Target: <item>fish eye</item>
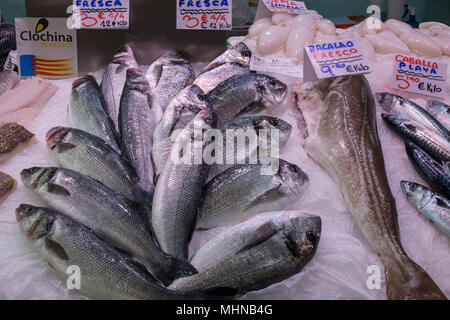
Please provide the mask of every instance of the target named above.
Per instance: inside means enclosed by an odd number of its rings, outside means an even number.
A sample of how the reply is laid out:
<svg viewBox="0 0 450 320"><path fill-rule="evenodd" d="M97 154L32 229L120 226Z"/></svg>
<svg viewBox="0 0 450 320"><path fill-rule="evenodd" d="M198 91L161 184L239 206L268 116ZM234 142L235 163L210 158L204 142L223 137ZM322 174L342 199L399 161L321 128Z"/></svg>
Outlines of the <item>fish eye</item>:
<svg viewBox="0 0 450 320"><path fill-rule="evenodd" d="M274 126L278 126L279 124L279 120L277 119L271 119L270 123Z"/></svg>
<svg viewBox="0 0 450 320"><path fill-rule="evenodd" d="M269 81L269 85L272 86L276 86L277 85L277 81L274 79L270 79Z"/></svg>
<svg viewBox="0 0 450 320"><path fill-rule="evenodd" d="M412 192L413 191L417 190L417 185L415 184L410 184L410 188Z"/></svg>
<svg viewBox="0 0 450 320"><path fill-rule="evenodd" d="M293 165L289 166L291 167L291 171L295 172L293 173L298 173L299 172L299 168L297 166Z"/></svg>
<svg viewBox="0 0 450 320"><path fill-rule="evenodd" d="M306 237L311 243L315 243L317 239L317 238L314 232L310 231L307 231L306 236Z"/></svg>
<svg viewBox="0 0 450 320"><path fill-rule="evenodd" d="M29 173L33 174L39 171L39 168L38 167L34 167L29 169Z"/></svg>

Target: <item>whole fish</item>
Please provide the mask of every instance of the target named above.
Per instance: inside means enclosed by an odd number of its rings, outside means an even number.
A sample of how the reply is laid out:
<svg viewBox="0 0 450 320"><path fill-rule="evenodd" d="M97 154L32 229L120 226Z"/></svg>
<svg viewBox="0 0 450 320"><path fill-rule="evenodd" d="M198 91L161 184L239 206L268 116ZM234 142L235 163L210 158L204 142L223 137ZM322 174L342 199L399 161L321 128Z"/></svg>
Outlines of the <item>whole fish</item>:
<svg viewBox="0 0 450 320"><path fill-rule="evenodd" d="M419 123L450 141L450 132L437 120L425 109L413 102L397 95L392 94L388 93L376 93L376 96L381 107L388 113L393 114L401 118L412 120Z"/></svg>
<svg viewBox="0 0 450 320"><path fill-rule="evenodd" d="M148 83L145 77L141 71L137 69L129 69L127 72L127 80L122 94L119 118L121 139L122 152L134 167L140 179L139 185L146 195L147 202L150 204L153 196L154 186L153 180L154 174L153 164L151 158L153 133L160 117L160 110L153 104L153 97Z"/></svg>
<svg viewBox="0 0 450 320"><path fill-rule="evenodd" d="M249 67L244 67L238 64L232 63L227 63L199 75L195 80L193 84L199 86L206 94L210 92L217 86L224 81L236 75L250 73Z"/></svg>
<svg viewBox="0 0 450 320"><path fill-rule="evenodd" d="M321 221L319 217L306 215L296 211L290 212L271 212L263 213L247 221L237 225L223 232L200 248L191 259L191 263L197 266L199 273L193 276L177 280L168 288L179 291L202 289L218 286L234 288L241 294L251 291L263 289L273 284L287 279L300 272L303 268L313 257L317 249L320 238L321 228Z"/></svg>
<svg viewBox="0 0 450 320"><path fill-rule="evenodd" d="M80 173L88 176L100 182L125 198L136 201L142 201L142 192L137 185L139 178L135 170L129 162L121 155L112 149L108 144L98 137L77 129L60 127L56 127L48 131L46 137L48 149L57 162L60 166Z"/></svg>
<svg viewBox="0 0 450 320"><path fill-rule="evenodd" d="M25 186L42 198L45 203L52 208L65 214L93 230L98 236L111 245L127 252L145 265L153 275L166 285L179 276L185 276L196 273L194 268L185 262L176 259L163 253L155 243L147 216L142 212L141 208L118 195L102 184L93 179L70 170L58 168L39 168L35 167L21 171L21 177Z"/></svg>
<svg viewBox="0 0 450 320"><path fill-rule="evenodd" d="M407 198L408 202L416 208L429 219L435 223L437 227L443 231L446 235L450 237L450 201L446 198L417 183L405 181L401 181L401 187Z"/></svg>
<svg viewBox="0 0 450 320"><path fill-rule="evenodd" d="M441 192L447 197L450 197L450 171L448 167L448 162L442 165L432 159L429 155L416 145L407 141L406 146L406 150L408 157L419 174L431 185Z"/></svg>
<svg viewBox="0 0 450 320"><path fill-rule="evenodd" d="M234 76L221 83L207 95L208 100L216 115L217 119L217 127L221 127L226 122L232 119L239 114L250 110L256 105L266 107L281 103L285 98L287 91L287 86L275 78L260 74L250 73L241 75Z"/></svg>
<svg viewBox="0 0 450 320"><path fill-rule="evenodd" d="M402 119L390 114L382 114L382 117L389 126L391 128L401 137L406 141L413 142L432 156L436 160L445 162L450 161L450 141L442 137L426 127L422 126L418 123L410 120Z"/></svg>
<svg viewBox="0 0 450 320"><path fill-rule="evenodd" d="M242 42L240 42L220 55L204 68L201 74L205 73L213 69L221 66L228 63L233 63L238 64L245 68L249 68L250 64L250 60L252 53L248 46Z"/></svg>
<svg viewBox="0 0 450 320"><path fill-rule="evenodd" d="M0 123L0 162L12 155L14 151L17 152L20 148L25 146L34 136L34 135L22 126L18 124L14 123Z"/></svg>
<svg viewBox="0 0 450 320"><path fill-rule="evenodd" d="M184 88L192 84L195 78L195 73L189 61L185 57L183 53L174 51L170 51L159 58L149 67L145 75L150 84L160 108L164 111L172 99Z"/></svg>
<svg viewBox="0 0 450 320"><path fill-rule="evenodd" d="M74 81L72 85L72 91L70 103L70 112L73 125L79 129L87 132L101 138L115 150L120 152L114 123L106 111L104 99L99 87L94 77L90 75L88 75Z"/></svg>
<svg viewBox="0 0 450 320"><path fill-rule="evenodd" d="M26 235L28 240L32 243L33 247L48 264L59 278L66 280L69 276L67 272L71 266L77 266L81 274L80 281L80 292L94 299L132 300L141 299L161 300L174 299L192 299L197 297L193 295L183 294L169 290L159 285L153 277L147 272L143 266L128 258L114 248L105 243L88 228L63 214L46 208L40 208L23 204L16 209L16 219L22 232Z"/></svg>
<svg viewBox="0 0 450 320"><path fill-rule="evenodd" d="M105 108L110 117L113 121L117 132L119 132L119 125L118 120L119 116L120 100L124 86L126 82L126 73L128 69L134 68L138 68L138 65L136 61L132 50L129 45L125 45L113 58L112 62L108 66L104 72L100 88L105 100Z"/></svg>
<svg viewBox="0 0 450 320"><path fill-rule="evenodd" d="M203 132L214 126L214 116L211 110L205 109L200 111L191 123L177 137L169 158L158 180L153 201L151 223L159 244L163 251L178 258L187 260L189 243L194 230L198 211L201 201L204 185L208 176L209 167L204 161L202 157L205 145L203 138ZM174 154L181 155L182 159L173 159Z"/></svg>
<svg viewBox="0 0 450 320"><path fill-rule="evenodd" d="M300 198L308 184L309 180L307 175L297 166L280 159L278 168L273 172L270 164L268 165L237 165L228 169L212 179L205 187L203 199L203 203L199 212L197 227L201 229L206 229L234 224L247 218L262 212L283 210L286 206L295 202ZM267 169L267 174L263 171Z"/></svg>
<svg viewBox="0 0 450 320"><path fill-rule="evenodd" d="M428 101L427 106L428 111L449 130L450 130L450 106L442 102L438 101Z"/></svg>
<svg viewBox="0 0 450 320"><path fill-rule="evenodd" d="M12 89L19 83L20 83L20 79L19 75L15 72L10 70L5 70L0 72L0 95L1 95L7 92Z"/></svg>
<svg viewBox="0 0 450 320"><path fill-rule="evenodd" d="M169 156L172 147L179 129L184 129L195 117L199 111L210 108L203 91L197 85L192 85L183 89L169 104L165 110L161 120L155 128L153 136L153 144L152 157L156 178L160 175Z"/></svg>
<svg viewBox="0 0 450 320"><path fill-rule="evenodd" d="M15 184L15 180L10 176L7 174L0 171L0 199L4 196L10 191L11 191Z"/></svg>
<svg viewBox="0 0 450 320"><path fill-rule="evenodd" d="M395 200L390 190L384 164L384 160L376 126L376 113L375 102L368 82L364 76L345 76L313 83L307 83L296 89L294 108L298 108L306 126L305 149L309 155L322 166L339 186L346 202L349 210L362 233L378 254L385 267L387 294L388 299L445 299L445 295L423 269L410 259L402 247L399 237L397 215Z"/></svg>

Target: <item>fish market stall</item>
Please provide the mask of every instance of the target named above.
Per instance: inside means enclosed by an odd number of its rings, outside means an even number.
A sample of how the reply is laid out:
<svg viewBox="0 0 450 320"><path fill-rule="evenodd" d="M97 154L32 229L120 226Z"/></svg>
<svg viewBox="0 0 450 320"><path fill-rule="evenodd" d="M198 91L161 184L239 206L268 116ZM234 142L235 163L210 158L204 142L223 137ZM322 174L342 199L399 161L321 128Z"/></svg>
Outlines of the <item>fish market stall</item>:
<svg viewBox="0 0 450 320"><path fill-rule="evenodd" d="M148 64L133 54L135 44L130 40L117 52L110 52L110 63L81 77L53 80L34 78L19 81L16 74L0 72L0 144L0 197L0 241L0 299L51 299L122 298L161 299L224 297L235 296L239 299L441 299L450 296L450 240L446 228L450 212L444 169L449 159L448 115L438 109L450 104L450 83L445 83L447 93L441 98L392 89L392 75L397 55L412 56L418 60L449 64L450 27L437 23L424 24L420 30L395 20L384 22L378 30L367 29L367 20L349 29L337 29L333 23L314 12L302 15L276 13L256 20L245 37L231 40L233 47L202 61L193 61L181 52L164 52ZM277 170L269 175L258 174L267 164L172 163L172 149L212 129L277 129L280 149ZM301 77L292 77L283 69L250 72L253 55L266 59L297 59L296 72L303 74L306 45L345 41L357 38L372 71L368 74L324 79L315 86ZM444 217L435 224L411 204L423 185ZM81 268L81 292L55 276L74 264ZM119 279L123 273L132 275L123 292ZM100 264L102 254L122 262ZM98 276L91 282L83 282L84 271ZM2 122L15 123L18 127L4 127ZM202 123L201 131L196 131L195 121ZM425 115L414 103L429 110ZM49 207L63 214L35 207ZM109 269L109 277L97 277ZM385 266L393 276L386 279ZM195 157L183 149L182 156ZM410 101L398 100L392 93ZM426 169L437 173L433 178ZM444 195L436 201L436 194Z"/></svg>

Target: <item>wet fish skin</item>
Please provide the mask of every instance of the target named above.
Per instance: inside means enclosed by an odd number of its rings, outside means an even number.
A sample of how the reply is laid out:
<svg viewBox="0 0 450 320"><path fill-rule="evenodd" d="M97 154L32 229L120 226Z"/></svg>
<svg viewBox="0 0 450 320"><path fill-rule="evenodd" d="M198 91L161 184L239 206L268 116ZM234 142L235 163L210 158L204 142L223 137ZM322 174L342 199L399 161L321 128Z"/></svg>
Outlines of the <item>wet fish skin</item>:
<svg viewBox="0 0 450 320"><path fill-rule="evenodd" d="M214 126L214 114L210 109L200 110L195 118L177 137L171 152L180 154L183 146L183 157L186 161L175 162L170 156L158 180L153 201L151 221L157 240L163 251L180 259L188 260L188 246L195 228L198 210L201 203L204 185L208 176L209 168L202 158L198 161L194 161L196 147L185 145L193 140L195 144L201 143L202 155L205 144L203 137L203 133Z"/></svg>
<svg viewBox="0 0 450 320"><path fill-rule="evenodd" d="M105 101L105 109L114 123L117 132L119 132L119 122L118 120L119 116L120 100L124 86L126 82L126 73L128 69L137 68L139 67L135 59L132 49L129 45L126 45L118 51L114 56L112 62L107 67L103 75L100 87L102 93Z"/></svg>
<svg viewBox="0 0 450 320"><path fill-rule="evenodd" d="M419 184L413 182L401 181L401 187L409 203L419 210L425 216L436 224L446 235L450 237L450 201L446 198Z"/></svg>
<svg viewBox="0 0 450 320"><path fill-rule="evenodd" d="M298 200L304 192L309 183L308 176L297 166L281 159L280 160L279 166L272 175L263 174L263 169L267 170L271 170L271 165L236 165L228 169L212 179L205 187L203 203L199 212L197 228L206 229L217 227L221 227L239 222L262 212L275 211L281 210Z"/></svg>
<svg viewBox="0 0 450 320"><path fill-rule="evenodd" d="M158 177L161 173L167 160L179 129L184 129L195 117L198 112L204 109L209 109L210 107L207 101L206 96L202 90L197 85L192 85L185 88L170 102L163 115L161 120L157 125L154 131L153 138L153 143L152 158L155 170L155 177Z"/></svg>
<svg viewBox="0 0 450 320"><path fill-rule="evenodd" d="M8 193L13 188L15 184L15 180L10 176L7 174L0 171L0 199Z"/></svg>
<svg viewBox="0 0 450 320"><path fill-rule="evenodd" d="M104 99L99 87L94 77L90 75L88 75L74 81L72 85L72 91L70 103L70 114L73 125L79 129L99 137L105 141L115 150L120 152L117 136L114 123L106 111Z"/></svg>
<svg viewBox="0 0 450 320"><path fill-rule="evenodd" d="M408 256L402 247L399 237L397 215L395 200L390 189L385 169L383 154L377 132L375 102L368 82L364 76L345 76L313 83L307 83L295 89L298 104L294 105L307 125L307 135L305 141L305 151L325 169L339 186L350 211L361 232L378 254L385 267L387 296L391 300L408 299L447 299L429 275Z"/></svg>
<svg viewBox="0 0 450 320"><path fill-rule="evenodd" d="M450 197L450 172L448 169L448 163L442 165L431 158L426 152L416 145L407 141L406 146L406 152L408 157L418 173L431 185L442 193L447 197Z"/></svg>
<svg viewBox="0 0 450 320"><path fill-rule="evenodd" d="M16 209L16 219L20 228L34 248L51 267L60 278L66 279L68 267L75 265L80 268L81 276L80 291L89 297L96 299L175 299L187 299L186 295L169 290L159 285L153 277L146 271L144 267L126 257L112 247L106 244L88 228L65 215L49 209L22 204Z"/></svg>
<svg viewBox="0 0 450 320"><path fill-rule="evenodd" d="M9 70L5 70L0 72L0 95L1 95L12 89L20 82L20 78L18 74L16 72Z"/></svg>
<svg viewBox="0 0 450 320"><path fill-rule="evenodd" d="M406 141L409 141L415 143L431 155L436 160L445 162L450 161L450 141L449 141L432 131L416 122L410 120L402 119L390 114L382 114L382 118L388 125L392 129L401 137Z"/></svg>
<svg viewBox="0 0 450 320"><path fill-rule="evenodd" d="M236 75L250 73L249 67L243 67L242 65L234 63L225 63L198 76L195 80L193 84L198 86L207 94L213 90L217 86L224 81Z"/></svg>
<svg viewBox="0 0 450 320"><path fill-rule="evenodd" d="M448 129L446 130L450 130L450 106L442 102L438 101L428 101L427 104L427 108L430 113Z"/></svg>
<svg viewBox="0 0 450 320"><path fill-rule="evenodd" d="M39 196L52 209L62 212L71 218L91 229L101 238L109 244L115 247L126 251L147 267L149 271L165 285L169 284L175 278L196 273L194 268L186 262L177 260L161 251L154 240L148 218L139 206L123 198L102 184L88 177L67 169L57 168L42 168L34 167L21 171L21 177L25 187Z"/></svg>
<svg viewBox="0 0 450 320"><path fill-rule="evenodd" d="M69 169L90 177L102 183L125 198L138 202L141 198L142 192L137 185L139 178L135 170L128 160L114 150L104 141L98 137L74 128L55 127L49 130L46 135L47 147L54 158L61 167Z"/></svg>
<svg viewBox="0 0 450 320"><path fill-rule="evenodd" d="M32 139L34 135L22 126L18 124L14 123L0 123L0 162L2 161L12 154L14 150L17 150L19 146L24 145Z"/></svg>
<svg viewBox="0 0 450 320"><path fill-rule="evenodd" d="M317 249L321 232L321 221L319 217L306 215L296 211L290 212L266 212L226 230L200 248L191 259L191 263L197 266L199 273L193 276L176 280L169 288L173 290L182 291L213 287L218 285L237 289L240 294L255 290L259 290L286 279L300 272L303 268L313 257Z"/></svg>
<svg viewBox="0 0 450 320"><path fill-rule="evenodd" d="M172 99L184 88L192 84L195 78L195 73L190 63L187 59L184 53L174 51L170 51L159 58L149 67L145 74L146 77L149 82L156 99L162 111L164 111Z"/></svg>
<svg viewBox="0 0 450 320"><path fill-rule="evenodd" d="M425 109L415 103L400 96L388 93L375 93L376 96L381 107L388 113L393 114L401 118L408 119L419 123L431 130L439 134L444 138L450 141L450 132L437 120Z"/></svg>
<svg viewBox="0 0 450 320"><path fill-rule="evenodd" d="M242 42L239 43L224 52L215 59L202 70L201 75L213 69L221 66L228 63L233 63L238 64L245 68L250 68L250 60L252 53L248 46Z"/></svg>
<svg viewBox="0 0 450 320"><path fill-rule="evenodd" d="M272 77L260 74L252 73L234 76L221 83L207 95L210 104L217 116L217 127L221 127L226 122L232 119L237 115L248 110L253 106L258 104L264 107L280 104L285 98L287 91L287 86L280 81Z"/></svg>

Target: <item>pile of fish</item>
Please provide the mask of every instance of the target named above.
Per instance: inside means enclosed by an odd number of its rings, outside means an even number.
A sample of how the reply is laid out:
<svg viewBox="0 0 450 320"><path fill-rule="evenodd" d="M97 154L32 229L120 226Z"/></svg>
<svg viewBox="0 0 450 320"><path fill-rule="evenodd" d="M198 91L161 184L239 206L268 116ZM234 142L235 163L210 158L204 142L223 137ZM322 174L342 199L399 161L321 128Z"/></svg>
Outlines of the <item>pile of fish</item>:
<svg viewBox="0 0 450 320"><path fill-rule="evenodd" d="M382 117L389 127L401 137L405 142L408 157L417 171L432 188L432 190L417 183L406 181L401 182L402 189L408 200L413 206L437 225L450 238L450 173L449 169L450 153L450 106L438 101L429 101L424 108L402 97L388 93L377 93L377 99L383 110L390 113L382 114Z"/></svg>
<svg viewBox="0 0 450 320"><path fill-rule="evenodd" d="M250 50L240 42L210 63L197 77L186 55L172 51L159 58L144 73L140 70L130 47L126 46L116 54L104 74L100 86L94 77L88 75L73 82L69 109L73 128L56 127L48 131L46 138L49 151L60 167L35 167L22 170L21 179L25 186L42 200L48 208L41 208L23 204L16 211L17 222L33 246L60 277L65 278L67 266L76 265L81 269L81 292L92 298L113 299L179 299L230 298L249 291L264 288L300 272L315 254L321 234L321 218L297 211L284 211L289 204L301 197L308 185L308 177L299 167L271 155L276 145L282 148L291 133L291 126L280 119L264 116L242 114L266 109L281 103L287 94L287 86L275 78L250 72L249 68ZM246 152L250 147L246 144L227 149L224 141L206 138L212 131L216 134L236 130L251 130L277 130L266 151L279 166L274 169L259 156L261 147ZM188 261L188 247L194 230L228 226L221 234L203 247ZM215 161L210 162L202 155L209 153ZM225 171L217 170L221 164L228 164ZM211 171L219 173L208 182ZM257 152L256 162L251 161L253 152ZM243 150L242 162L235 162ZM280 141L273 142L276 135Z"/></svg>

